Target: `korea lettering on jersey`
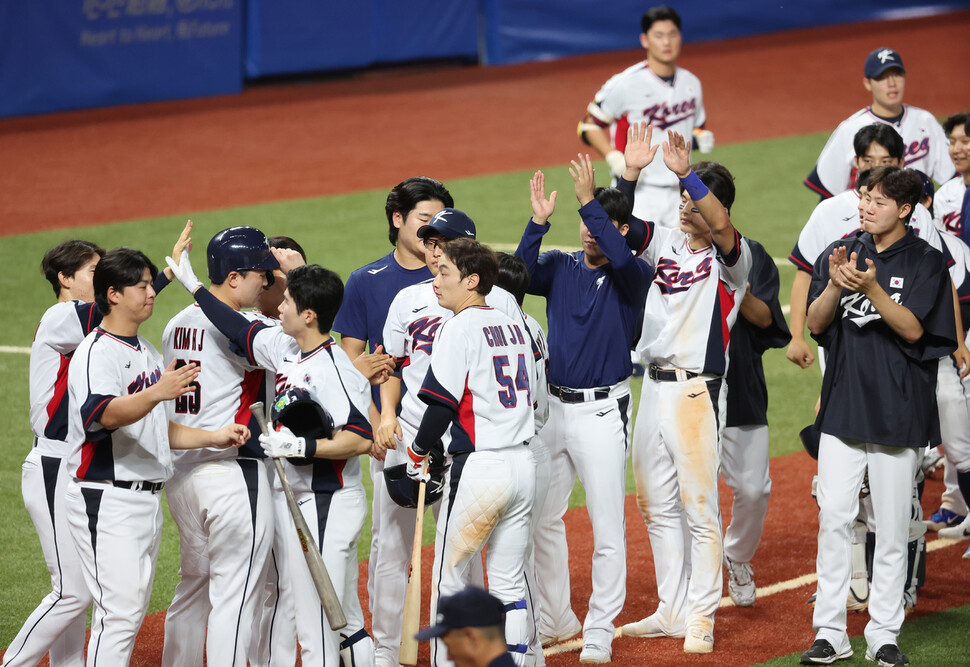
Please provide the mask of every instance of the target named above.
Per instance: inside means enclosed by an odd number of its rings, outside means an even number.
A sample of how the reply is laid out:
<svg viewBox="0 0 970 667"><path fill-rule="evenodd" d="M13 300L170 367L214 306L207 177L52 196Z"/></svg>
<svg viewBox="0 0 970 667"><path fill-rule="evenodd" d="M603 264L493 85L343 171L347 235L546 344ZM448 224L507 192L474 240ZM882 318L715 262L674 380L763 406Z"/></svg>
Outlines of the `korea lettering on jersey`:
<svg viewBox="0 0 970 667"><path fill-rule="evenodd" d="M623 151L625 147L627 130L630 125L645 121L662 131L674 130L689 138L695 128L703 127L706 120L700 81L691 72L677 67L672 83L668 83L654 73L643 61L611 77L595 96L595 102L603 112L614 120L610 125L611 142L617 150ZM662 160L655 160L641 172L640 182L660 186L677 186L677 177L664 165ZM596 119L597 123L605 127L604 119Z"/></svg>
<svg viewBox="0 0 970 667"><path fill-rule="evenodd" d="M726 354L730 331L739 310L752 260L746 241L736 231L735 248L729 256L721 256L715 246L693 251L687 244L687 235L678 230L668 229L648 223L651 238L642 258L656 267L656 273L647 297L641 338L635 350L643 362L669 368L678 368L701 374L723 375L726 370Z"/></svg>
<svg viewBox="0 0 970 667"><path fill-rule="evenodd" d="M71 360L68 379L70 405L68 442L71 447L69 470L75 478L90 480L142 480L156 482L168 480L172 470L168 431L170 401L160 402L143 418L129 425L108 431L98 421L112 399L137 393L157 383L163 372L162 357L143 337L120 337L97 328L82 341Z"/></svg>
<svg viewBox="0 0 970 667"><path fill-rule="evenodd" d="M815 171L819 182L826 192L822 192L826 197L853 188L856 171L854 162L855 154L853 141L856 133L862 128L877 122L891 125L902 137L905 145L904 158L905 167L921 171L940 183L947 179L955 172L948 155L948 142L942 128L929 111L905 105L903 115L898 124L892 124L874 115L868 107L857 112L841 123L830 137L819 156ZM806 181L814 190L819 188L810 182L811 177Z"/></svg>
<svg viewBox="0 0 970 667"><path fill-rule="evenodd" d="M934 212L934 221L939 229L957 237L961 237L962 231L961 207L967 186L962 176L958 175L942 185L937 191L933 202Z"/></svg>
<svg viewBox="0 0 970 667"><path fill-rule="evenodd" d="M418 396L417 391L422 385L430 365L436 337L442 325L453 317L453 312L440 306L433 288L433 279L400 290L391 304L383 332L383 340L386 352L397 358L401 366L402 381L409 390L402 396L400 419L417 429L420 425L426 405ZM527 331L523 313L512 295L496 285L486 297L486 304L504 313ZM447 432L443 439L447 447Z"/></svg>
<svg viewBox="0 0 970 667"><path fill-rule="evenodd" d="M472 306L461 311L439 329L429 371L419 392L420 399L428 403L444 405L456 412L447 454L506 448L527 443L535 433L532 397L532 388L537 381L531 341L523 326L495 308Z"/></svg>
<svg viewBox="0 0 970 667"><path fill-rule="evenodd" d="M258 399L264 374L262 370L249 364L231 350L231 343L204 314L198 304L192 303L169 321L163 333L163 351L166 365L175 360L177 368L193 362L198 366L199 374L193 385L193 391L174 400L174 421L187 426L208 430L217 430L232 422L249 426L253 436L244 448L208 448L172 453L176 466L239 456L263 457L257 438L259 431L248 406ZM257 319L254 314L240 313L253 321Z"/></svg>
<svg viewBox="0 0 970 667"><path fill-rule="evenodd" d="M94 304L73 300L55 304L46 311L38 326L31 348L29 371L30 421L40 454L62 457L68 455L64 443L68 435L68 368L71 357L82 340L102 319Z"/></svg>

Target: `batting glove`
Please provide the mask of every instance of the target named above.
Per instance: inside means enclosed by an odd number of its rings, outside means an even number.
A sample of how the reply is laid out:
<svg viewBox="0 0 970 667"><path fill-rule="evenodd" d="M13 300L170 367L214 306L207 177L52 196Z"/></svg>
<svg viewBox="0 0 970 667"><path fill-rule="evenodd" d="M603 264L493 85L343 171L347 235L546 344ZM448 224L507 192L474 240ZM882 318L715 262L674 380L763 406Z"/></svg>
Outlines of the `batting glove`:
<svg viewBox="0 0 970 667"><path fill-rule="evenodd" d="M408 476L413 480L420 482L428 482L430 479L430 474L428 473L426 464L427 454L420 454L416 453L410 444L407 449L408 460L406 470Z"/></svg>
<svg viewBox="0 0 970 667"><path fill-rule="evenodd" d="M613 150L605 155L605 159L609 166L612 175L619 180L626 168L624 153L618 150Z"/></svg>
<svg viewBox="0 0 970 667"><path fill-rule="evenodd" d="M302 437L298 437L289 429L285 427L281 427L279 431L275 431L258 436L260 444L267 456L272 458L291 457L304 457L306 454L306 440Z"/></svg>
<svg viewBox="0 0 970 667"><path fill-rule="evenodd" d="M177 265L172 258L168 256L165 257L166 262L178 281L192 294L203 285L195 275L189 257L187 250L183 250L179 263Z"/></svg>
<svg viewBox="0 0 970 667"><path fill-rule="evenodd" d="M693 135L696 140L698 149L702 153L707 154L713 151L715 143L714 135L711 131L699 128L693 129Z"/></svg>

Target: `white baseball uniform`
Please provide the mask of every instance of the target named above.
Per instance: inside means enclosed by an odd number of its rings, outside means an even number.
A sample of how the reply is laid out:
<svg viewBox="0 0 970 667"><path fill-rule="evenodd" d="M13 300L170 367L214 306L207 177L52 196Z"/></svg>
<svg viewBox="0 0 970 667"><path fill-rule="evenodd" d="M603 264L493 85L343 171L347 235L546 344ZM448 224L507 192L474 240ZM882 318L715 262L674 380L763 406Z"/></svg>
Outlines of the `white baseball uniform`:
<svg viewBox="0 0 970 667"><path fill-rule="evenodd" d="M263 454L256 440L259 432L248 406L258 398L263 381L263 371L248 364L230 350L230 342L209 320L194 302L171 319L163 332L164 363L197 363L200 369L193 392L175 400L173 421L191 427L214 431L232 423L247 424L254 435L244 448L209 448L173 453L174 473L168 485L167 501L180 536L180 579L165 621L165 643L161 664L171 667L202 663L204 650L207 664L246 665L255 618L260 607L264 570L274 534L273 507L266 471L256 452Z"/></svg>
<svg viewBox="0 0 970 667"><path fill-rule="evenodd" d="M644 121L662 131L673 130L690 139L695 128L703 128L706 119L701 83L697 77L687 70L677 67L671 81L658 76L642 61L611 77L596 94L594 101L602 113L593 114L595 121L603 127L609 127L612 146L622 152L625 148L627 129L631 125ZM659 160L655 160L642 171L638 182L633 211L635 216L673 228L678 228L679 183L675 175Z"/></svg>
<svg viewBox="0 0 970 667"><path fill-rule="evenodd" d="M962 233L962 219L961 208L966 189L966 183L960 174L943 183L936 192L933 202L934 214L934 221L941 231L945 231L959 238Z"/></svg>
<svg viewBox="0 0 970 667"><path fill-rule="evenodd" d="M467 586L471 564L487 544L486 565L489 591L506 605L505 635L517 665L534 665L536 656L531 654L526 596L525 561L531 530L531 515L535 492L535 461L527 445L536 432L531 391L537 379L529 332L502 312L489 307L470 306L459 312L438 330L428 373L419 393L425 402L446 407L453 415L446 455L450 462L437 523L431 597L431 618L435 620L438 597L453 594ZM436 639L432 645L432 665L448 665L444 643Z"/></svg>
<svg viewBox="0 0 970 667"><path fill-rule="evenodd" d="M430 279L401 289L391 303L386 317L382 336L385 352L396 358L401 365L402 393L399 420L404 438L398 449L388 450L383 466L392 466L407 462L405 447L412 443L427 405L418 398L418 392L430 367L434 343L440 327L453 317L453 312L439 305ZM378 665L396 665L400 646L400 611L404 605L408 568L414 536L415 510L398 506L389 496L384 485L383 474L375 477L374 501L381 540L370 567L374 579L369 584L373 591L371 598L372 624ZM500 287L494 287L486 298L487 303L515 319L524 322L521 310L512 295Z"/></svg>
<svg viewBox="0 0 970 667"><path fill-rule="evenodd" d="M70 362L68 377L69 405L69 473L75 478L68 486L66 497L71 533L94 604L87 658L87 665L128 665L136 636L148 607L161 535L162 517L160 490L173 472L168 437L170 402L162 402L135 423L108 431L98 422L110 400L137 393L158 382L163 372L162 357L142 336L122 337L97 328L81 342Z"/></svg>
<svg viewBox="0 0 970 667"><path fill-rule="evenodd" d="M37 531L51 578L51 591L32 612L6 650L3 665L35 665L49 652L52 667L83 666L87 608L91 602L91 596L85 584L80 562L70 536L65 504L65 490L70 479L66 467L69 449L66 443L68 424L67 377L70 358L81 341L102 318L94 304L73 300L55 304L46 311L39 324L31 348L29 376L31 426L34 434L33 446L23 465L22 489L25 505Z"/></svg>
<svg viewBox="0 0 970 667"><path fill-rule="evenodd" d="M660 601L656 618L670 635L696 630L711 634L722 591L721 567L723 556L717 484L720 467L720 433L724 420L722 377L726 371L729 336L743 298L752 257L746 241L735 231L735 249L726 257L714 246L692 251L683 232L651 226L650 242L641 258L656 267L656 275L647 297L642 334L636 350L643 364L651 366L650 377L644 380L633 439L633 463L640 507L646 523L653 553L665 555L654 560Z"/></svg>
<svg viewBox="0 0 970 667"><path fill-rule="evenodd" d="M806 185L826 198L853 188L856 171L854 164L855 152L853 141L857 131L866 126L877 122L892 126L900 135L905 143L904 162L905 167L921 171L941 184L953 175L954 169L948 155L948 141L941 126L931 112L904 104L904 111L898 119L888 120L875 115L869 107L859 110L841 123L829 138L821 152L814 171L805 181Z"/></svg>

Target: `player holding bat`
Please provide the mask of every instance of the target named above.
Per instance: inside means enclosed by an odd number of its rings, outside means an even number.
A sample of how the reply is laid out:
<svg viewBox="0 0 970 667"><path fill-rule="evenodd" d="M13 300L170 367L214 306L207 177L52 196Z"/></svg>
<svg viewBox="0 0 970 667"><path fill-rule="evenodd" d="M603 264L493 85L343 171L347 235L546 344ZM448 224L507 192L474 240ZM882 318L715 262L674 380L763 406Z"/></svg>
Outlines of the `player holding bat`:
<svg viewBox="0 0 970 667"><path fill-rule="evenodd" d="M333 420L333 438L298 436L285 427L259 439L269 457L285 457L284 466L299 505L337 593L348 624L340 634L331 629L299 547L293 543L286 553L295 601L297 633L303 665L335 665L342 656L345 663L366 667L374 664L373 642L363 628L363 614L357 594L357 544L366 514L367 502L361 479L359 455L369 451L372 439L368 414L369 384L330 336L330 328L343 296L343 285L338 275L317 265L298 266L287 273L287 287L279 310L281 327L251 321L224 305L201 287L184 252L178 264L166 258L179 280L195 297L206 316L226 335L250 363L276 373L278 395L298 393L325 408Z"/></svg>

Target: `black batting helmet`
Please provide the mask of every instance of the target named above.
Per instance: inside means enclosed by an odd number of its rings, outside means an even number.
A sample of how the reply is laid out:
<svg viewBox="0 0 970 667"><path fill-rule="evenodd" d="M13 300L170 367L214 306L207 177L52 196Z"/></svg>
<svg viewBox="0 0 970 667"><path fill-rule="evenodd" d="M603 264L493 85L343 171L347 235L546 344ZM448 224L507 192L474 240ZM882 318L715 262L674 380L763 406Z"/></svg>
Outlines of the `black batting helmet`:
<svg viewBox="0 0 970 667"><path fill-rule="evenodd" d="M328 439L333 437L334 425L333 418L326 409L315 401L306 389L295 387L290 387L277 395L273 403L271 414L274 428L284 426L300 437L315 439Z"/></svg>
<svg viewBox="0 0 970 667"><path fill-rule="evenodd" d="M240 226L226 229L219 232L210 240L207 249L208 270L210 281L215 284L223 283L231 271L257 270L266 271L269 284L273 282L272 270L280 267L273 255L264 233L252 227Z"/></svg>
<svg viewBox="0 0 970 667"><path fill-rule="evenodd" d="M406 470L407 463L383 468L383 472L387 491L393 501L401 507L416 508L417 504L419 488L419 482L409 477ZM441 498L443 490L445 466L432 462L429 468L430 479L426 485L425 496L425 505L429 505Z"/></svg>

